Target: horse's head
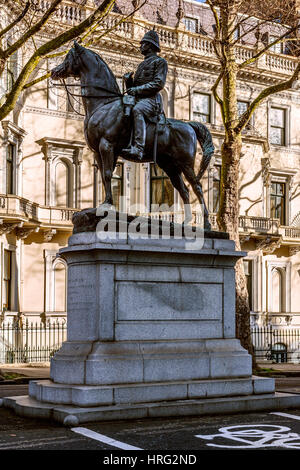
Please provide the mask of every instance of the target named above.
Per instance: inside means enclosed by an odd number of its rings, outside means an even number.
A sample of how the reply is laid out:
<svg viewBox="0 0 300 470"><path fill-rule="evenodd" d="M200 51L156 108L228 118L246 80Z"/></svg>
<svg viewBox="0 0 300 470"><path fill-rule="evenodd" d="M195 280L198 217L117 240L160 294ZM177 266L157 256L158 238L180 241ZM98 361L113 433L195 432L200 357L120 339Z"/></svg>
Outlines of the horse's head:
<svg viewBox="0 0 300 470"><path fill-rule="evenodd" d="M74 46L69 51L64 61L59 65L52 69L51 73L51 77L53 80L64 79L70 77L80 78L82 86L93 86L94 83L103 88L97 96L97 91L93 91L94 97L99 96L105 96L106 93L103 89L109 92L119 94L120 90L113 73L103 59L95 52L82 46L75 41L74 40Z"/></svg>
<svg viewBox="0 0 300 470"><path fill-rule="evenodd" d="M81 57L84 51L88 51L84 47L80 45L74 40L74 46L69 51L64 61L60 64L51 70L51 78L55 80L56 79L67 78L71 76L74 77L79 77L81 68L82 68Z"/></svg>

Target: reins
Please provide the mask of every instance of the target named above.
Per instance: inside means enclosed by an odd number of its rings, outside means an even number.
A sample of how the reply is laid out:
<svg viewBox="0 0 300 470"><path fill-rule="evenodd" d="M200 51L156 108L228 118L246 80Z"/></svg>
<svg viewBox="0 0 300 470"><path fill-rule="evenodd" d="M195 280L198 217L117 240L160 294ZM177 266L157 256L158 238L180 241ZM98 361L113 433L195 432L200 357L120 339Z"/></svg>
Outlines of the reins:
<svg viewBox="0 0 300 470"><path fill-rule="evenodd" d="M68 102L73 111L78 115L85 117L85 114L83 114L79 112L75 109L71 100L70 97L91 98L114 98L104 104L109 104L109 103L114 101L119 98L121 98L125 95L122 93L116 92L108 89L104 87L96 85L84 85L70 84L66 84L65 79L60 79L62 80L62 84L56 83L52 85L57 87L61 86L65 89L67 96ZM96 95L84 95L81 93L79 94L70 92L68 88L73 86L74 87L90 87L96 88L100 90L105 91L109 93L109 95L102 96Z"/></svg>

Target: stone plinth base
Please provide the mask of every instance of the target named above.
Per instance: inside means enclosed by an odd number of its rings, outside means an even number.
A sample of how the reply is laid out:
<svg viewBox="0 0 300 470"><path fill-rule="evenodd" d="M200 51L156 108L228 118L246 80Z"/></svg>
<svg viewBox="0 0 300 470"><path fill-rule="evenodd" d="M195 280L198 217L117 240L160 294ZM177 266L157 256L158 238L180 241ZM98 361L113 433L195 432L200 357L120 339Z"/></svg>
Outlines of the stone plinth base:
<svg viewBox="0 0 300 470"><path fill-rule="evenodd" d="M274 393L274 379L252 378L251 357L235 337L235 262L245 254L237 251L226 234L202 231L202 239L194 241L182 237L182 226L172 225L172 237L163 238L164 226L160 225L157 237L150 238L144 233L139 236L131 234L129 225L123 221L123 215L118 216L118 234L103 231L101 239L95 231L99 223L94 210L81 212L74 220L75 231L67 247L60 250L60 255L68 262L68 333L67 340L51 361L51 381L34 381L30 384L29 397L7 397L2 402L24 416L51 417L65 424L75 424L96 420L125 419L149 417L226 413L300 406L300 396ZM147 218L144 225L148 231L151 224Z"/></svg>
<svg viewBox="0 0 300 470"><path fill-rule="evenodd" d="M265 394L240 396L181 400L131 404L130 403L96 407L84 407L65 405L58 405L40 401L28 396L8 397L3 399L5 406L13 409L18 415L33 418L41 418L52 419L68 426L77 426L78 424L96 421L107 421L116 420L172 417L187 416L214 415L228 414L268 410L266 411L271 411L292 408L299 408L300 404L300 395L284 393Z"/></svg>
<svg viewBox="0 0 300 470"><path fill-rule="evenodd" d="M31 381L29 391L30 396L42 402L47 402L58 404L68 404L83 407L88 407L110 405L117 405L129 403L145 403L178 400L185 400L209 397L215 397L238 396L255 394L270 393L274 392L274 379L262 378L241 378L237 379L230 379L205 380L189 382L185 381L180 381L131 384L127 385L103 386L69 385L57 384L51 381Z"/></svg>
<svg viewBox="0 0 300 470"><path fill-rule="evenodd" d="M251 357L241 346L237 339L225 339L161 341L139 341L98 342L92 343L65 342L51 363L51 379L55 382L62 384L95 385L129 384L149 383L164 381L183 381L204 379L246 377L251 376Z"/></svg>

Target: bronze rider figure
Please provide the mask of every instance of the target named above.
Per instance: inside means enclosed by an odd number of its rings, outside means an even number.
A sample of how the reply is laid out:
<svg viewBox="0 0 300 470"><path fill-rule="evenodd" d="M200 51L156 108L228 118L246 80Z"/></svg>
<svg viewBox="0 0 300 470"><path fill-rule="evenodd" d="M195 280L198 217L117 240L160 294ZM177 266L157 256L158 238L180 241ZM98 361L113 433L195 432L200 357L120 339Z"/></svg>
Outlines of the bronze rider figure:
<svg viewBox="0 0 300 470"><path fill-rule="evenodd" d="M124 75L128 95L136 96L136 103L132 109L134 122L133 144L121 151L124 156L135 157L142 161L146 139L146 125L145 118L151 119L156 117L160 111L162 100L159 93L165 86L168 68L167 61L156 54L160 51L159 36L154 30L149 30L144 36L141 41L140 51L145 57L144 61L140 63L133 77L133 72Z"/></svg>

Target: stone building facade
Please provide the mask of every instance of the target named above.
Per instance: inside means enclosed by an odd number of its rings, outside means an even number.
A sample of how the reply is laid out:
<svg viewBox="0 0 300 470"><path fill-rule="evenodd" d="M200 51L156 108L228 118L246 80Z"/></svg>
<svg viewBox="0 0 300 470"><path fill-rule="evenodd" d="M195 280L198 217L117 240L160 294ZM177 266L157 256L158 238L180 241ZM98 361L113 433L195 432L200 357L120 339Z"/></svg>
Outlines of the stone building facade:
<svg viewBox="0 0 300 470"><path fill-rule="evenodd" d="M0 182L0 251L1 269L0 296L2 320L13 322L20 318L44 322L50 319L63 320L66 316L66 265L56 255L58 249L66 245L72 230L71 217L75 210L98 205L104 196L101 179L92 154L84 142L82 108L76 98L70 103L63 92L49 80L29 89L19 102L17 108L1 125ZM259 107L244 133L240 177L240 235L243 249L248 252L245 261L253 324L265 325L270 323L279 327L300 327L300 132L298 124L300 116L300 89L296 88L272 96ZM145 31L154 27L159 34L162 48L161 55L169 61L168 83L162 93L166 116L186 120L202 120L210 128L216 149L215 155L203 179L203 188L214 228L219 199L221 159L220 150L224 134L220 112L212 94L211 88L218 74L218 63L215 57L210 36L212 27L208 6L192 0L185 0L165 9L164 2L152 2L132 18L120 24L114 32L93 43L92 47L104 58L120 81L124 73L135 69L142 58L138 52L139 42ZM114 201L118 209L129 212L134 204L141 204L146 214L151 212L151 204L168 204L176 211L180 211L180 198L165 175L160 172L156 176L150 163L135 164L120 159L113 178ZM251 98L266 86L289 76L296 66L297 58L276 47L263 56L254 64L244 69L238 83L239 108L241 113ZM87 14L92 7L88 1L85 6L66 1L66 8L61 18L61 25L68 24ZM254 54L255 36L236 45L238 60L244 60ZM107 20L108 26L124 12L130 2L121 2ZM276 27L265 31L265 38L270 39ZM162 217L173 218L172 211L164 211ZM202 157L199 149L197 165Z"/></svg>

